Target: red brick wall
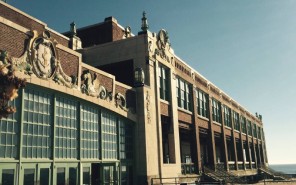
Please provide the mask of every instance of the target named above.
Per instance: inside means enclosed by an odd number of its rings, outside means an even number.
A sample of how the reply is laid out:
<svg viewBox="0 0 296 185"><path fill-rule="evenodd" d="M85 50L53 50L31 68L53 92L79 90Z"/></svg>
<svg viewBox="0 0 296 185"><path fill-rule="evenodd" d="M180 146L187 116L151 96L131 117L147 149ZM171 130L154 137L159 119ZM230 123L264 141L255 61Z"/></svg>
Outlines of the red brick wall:
<svg viewBox="0 0 296 185"><path fill-rule="evenodd" d="M169 112L169 105L162 102L160 102L160 111L162 115L169 116L170 115Z"/></svg>
<svg viewBox="0 0 296 185"><path fill-rule="evenodd" d="M0 16L1 16L9 20L30 30L35 30L39 33L37 34L42 34L45 30L45 26L26 16L9 8L8 7L1 4L0 5ZM55 39L61 44L67 47L69 42L68 40L55 34L55 33L50 32L53 38Z"/></svg>
<svg viewBox="0 0 296 185"><path fill-rule="evenodd" d="M112 28L113 33L112 38L113 41L121 40L123 37L124 33L122 29L116 24L113 22L112 21L112 26L113 30Z"/></svg>
<svg viewBox="0 0 296 185"><path fill-rule="evenodd" d="M117 85L115 87L115 94L118 93L120 93L125 96L127 105L127 108L134 107L132 108L136 108L136 93L133 91L129 89L127 89L121 86Z"/></svg>
<svg viewBox="0 0 296 185"><path fill-rule="evenodd" d="M0 24L0 50L6 50L10 56L15 57L19 57L24 53L27 42L29 37L25 34L17 30L5 25L1 23Z"/></svg>
<svg viewBox="0 0 296 185"><path fill-rule="evenodd" d="M60 62L61 60L61 67L62 67L64 72L69 76L73 75L73 76L77 77L78 76L79 58L76 56L66 52L64 50L58 49L57 48L57 52Z"/></svg>
<svg viewBox="0 0 296 185"><path fill-rule="evenodd" d="M213 127L212 127L215 132L220 133L221 133L222 128L221 127L221 126L214 124L213 123Z"/></svg>
<svg viewBox="0 0 296 185"><path fill-rule="evenodd" d="M202 119L198 119L197 122L198 122L198 126L203 128L208 129L209 128L209 124L208 121Z"/></svg>
<svg viewBox="0 0 296 185"><path fill-rule="evenodd" d="M180 121L192 124L192 115L186 113L182 111L178 111L178 120L180 120Z"/></svg>

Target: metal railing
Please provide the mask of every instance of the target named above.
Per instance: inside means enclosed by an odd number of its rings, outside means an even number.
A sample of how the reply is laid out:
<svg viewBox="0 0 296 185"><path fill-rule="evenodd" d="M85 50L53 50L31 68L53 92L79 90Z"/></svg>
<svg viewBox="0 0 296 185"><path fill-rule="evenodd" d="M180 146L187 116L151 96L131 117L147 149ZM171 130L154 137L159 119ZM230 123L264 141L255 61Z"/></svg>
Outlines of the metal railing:
<svg viewBox="0 0 296 185"><path fill-rule="evenodd" d="M200 184L200 176L198 175L195 176L185 177L179 177L163 178L152 178L151 181L151 185L179 185L181 183L199 184ZM193 180L194 179L196 180Z"/></svg>
<svg viewBox="0 0 296 185"><path fill-rule="evenodd" d="M181 166L182 173L183 175L190 174L197 174L198 172L197 173L197 168L196 164L192 163L182 163Z"/></svg>

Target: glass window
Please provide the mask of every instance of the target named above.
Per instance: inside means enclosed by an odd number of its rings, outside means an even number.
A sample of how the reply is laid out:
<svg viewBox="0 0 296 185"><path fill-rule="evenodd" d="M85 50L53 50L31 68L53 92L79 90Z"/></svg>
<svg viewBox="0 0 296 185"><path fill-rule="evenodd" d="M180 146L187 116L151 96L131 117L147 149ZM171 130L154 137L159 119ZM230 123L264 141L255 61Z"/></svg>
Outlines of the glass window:
<svg viewBox="0 0 296 185"><path fill-rule="evenodd" d="M254 122L253 124L253 133L255 138L257 138L257 126Z"/></svg>
<svg viewBox="0 0 296 185"><path fill-rule="evenodd" d="M213 98L212 101L212 111L213 111L212 113L213 121L220 123L221 123L221 111L220 107L221 105L219 101L218 101Z"/></svg>
<svg viewBox="0 0 296 185"><path fill-rule="evenodd" d="M200 116L208 118L209 117L208 114L208 95L206 94L202 91L198 89L196 91L197 104L198 108L197 106L198 113Z"/></svg>
<svg viewBox="0 0 296 185"><path fill-rule="evenodd" d="M230 112L231 114L231 109L228 107L224 105L224 122L225 126L231 127L231 117Z"/></svg>
<svg viewBox="0 0 296 185"><path fill-rule="evenodd" d="M101 120L102 130L101 128L102 136L102 150L103 156L101 156L105 159L117 159L117 127L116 118L114 115L104 111L102 111L101 116Z"/></svg>
<svg viewBox="0 0 296 185"><path fill-rule="evenodd" d="M85 158L99 158L99 149L100 151L99 144L99 128L98 123L99 125L98 111L97 109L89 106L83 105L82 104L81 123L81 143L82 157Z"/></svg>
<svg viewBox="0 0 296 185"><path fill-rule="evenodd" d="M252 126L251 121L248 120L247 123L248 121L247 127L248 125L248 135L252 136L253 135L252 132Z"/></svg>
<svg viewBox="0 0 296 185"><path fill-rule="evenodd" d="M21 111L17 111L16 113L12 114L11 114L6 118L2 118L0 121L0 158L17 158L18 149L19 144L18 139L19 141L19 132L20 124L18 123L19 119L19 115ZM20 106L20 98L18 98L13 101L9 101L9 105L16 107Z"/></svg>
<svg viewBox="0 0 296 185"><path fill-rule="evenodd" d="M234 125L234 129L240 131L240 125L239 118L239 114L238 113L233 111L233 115Z"/></svg>
<svg viewBox="0 0 296 185"><path fill-rule="evenodd" d="M247 129L246 131L246 117L245 119L242 115L241 117L241 122L242 132L245 133L246 133Z"/></svg>
<svg viewBox="0 0 296 185"><path fill-rule="evenodd" d="M69 168L69 185L76 185L77 183L77 168Z"/></svg>
<svg viewBox="0 0 296 185"><path fill-rule="evenodd" d="M90 168L88 167L84 167L83 170L83 184L86 185L90 185Z"/></svg>
<svg viewBox="0 0 296 185"><path fill-rule="evenodd" d="M131 124L126 121L119 119L119 140L120 144L119 148L120 152L120 159L132 159L133 153L133 128Z"/></svg>
<svg viewBox="0 0 296 185"><path fill-rule="evenodd" d="M56 117L56 126L55 130L57 134L56 137L56 147L55 145L56 155L54 155L58 158L77 158L78 154L77 134L78 130L77 111L77 102L61 97L57 97L56 100L56 108L57 112Z"/></svg>
<svg viewBox="0 0 296 185"><path fill-rule="evenodd" d="M160 94L160 98L164 100L169 101L169 77L168 79L169 73L169 69L163 66L164 65L159 65L158 70L158 76L159 86Z"/></svg>
<svg viewBox="0 0 296 185"><path fill-rule="evenodd" d="M14 185L14 171L15 173L14 169L3 169L2 172L2 185Z"/></svg>
<svg viewBox="0 0 296 185"><path fill-rule="evenodd" d="M181 108L191 111L191 91L190 84L179 78L177 78L176 81L177 85L176 85L178 106Z"/></svg>
<svg viewBox="0 0 296 185"><path fill-rule="evenodd" d="M25 96L24 97L24 103L31 106L24 106L24 112L23 135L23 146L22 151L23 149L22 156L25 158L51 158L51 152L52 148L49 143L41 142L45 139L49 139L52 138L51 130L52 124L51 117L52 113L51 108L51 95L47 93L30 89L26 89L24 92Z"/></svg>
<svg viewBox="0 0 296 185"><path fill-rule="evenodd" d="M49 185L49 169L45 168L41 168L40 171L40 185Z"/></svg>
<svg viewBox="0 0 296 185"><path fill-rule="evenodd" d="M57 168L57 185L65 185L65 168Z"/></svg>
<svg viewBox="0 0 296 185"><path fill-rule="evenodd" d="M34 185L35 183L35 169L25 169L24 172L24 177L23 181L24 183L22 184L27 185Z"/></svg>

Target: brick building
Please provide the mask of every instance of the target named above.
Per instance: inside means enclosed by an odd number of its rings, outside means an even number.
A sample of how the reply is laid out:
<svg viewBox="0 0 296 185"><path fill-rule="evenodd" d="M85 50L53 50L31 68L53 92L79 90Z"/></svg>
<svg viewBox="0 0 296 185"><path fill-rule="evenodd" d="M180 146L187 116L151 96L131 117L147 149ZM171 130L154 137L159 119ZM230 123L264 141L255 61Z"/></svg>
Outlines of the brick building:
<svg viewBox="0 0 296 185"><path fill-rule="evenodd" d="M165 29L153 34L148 30L147 21L144 14L142 28L138 35L132 35L129 27L124 28L112 17L107 18L101 23L77 29L72 22L69 32L61 34L51 29L44 23L0 1L0 40L1 60L10 62L19 77L26 78L28 85L19 92L20 96L11 103L17 107L16 113L0 121L0 183L8 185L19 184L141 184L155 184L167 182L192 183L199 180L202 174L209 179L215 179L210 173L216 171L230 172L237 177L256 177L259 167L267 165L266 147L261 116L251 114L229 96L175 55ZM137 77L145 76L144 81L137 81Z"/></svg>

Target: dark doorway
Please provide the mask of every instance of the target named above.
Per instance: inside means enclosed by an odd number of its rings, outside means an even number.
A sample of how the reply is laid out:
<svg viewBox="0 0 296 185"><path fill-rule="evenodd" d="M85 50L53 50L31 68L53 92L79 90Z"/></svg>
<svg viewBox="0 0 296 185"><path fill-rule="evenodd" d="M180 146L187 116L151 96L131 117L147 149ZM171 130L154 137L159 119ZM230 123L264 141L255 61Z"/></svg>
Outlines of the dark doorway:
<svg viewBox="0 0 296 185"><path fill-rule="evenodd" d="M92 173L91 178L92 183L91 184L95 185L99 185L100 183L100 164L94 163L91 165L92 170L91 168Z"/></svg>

